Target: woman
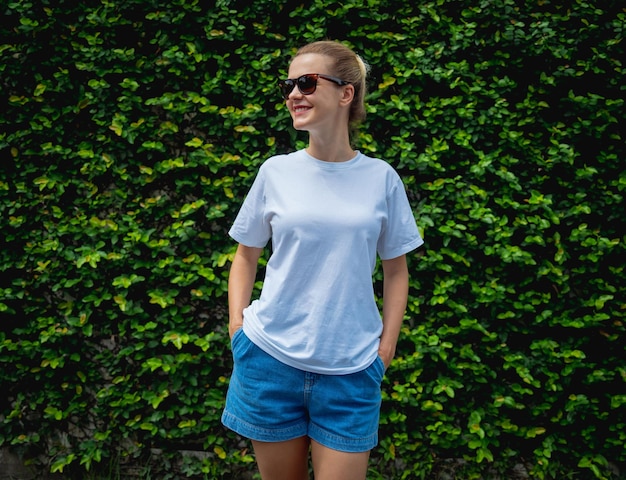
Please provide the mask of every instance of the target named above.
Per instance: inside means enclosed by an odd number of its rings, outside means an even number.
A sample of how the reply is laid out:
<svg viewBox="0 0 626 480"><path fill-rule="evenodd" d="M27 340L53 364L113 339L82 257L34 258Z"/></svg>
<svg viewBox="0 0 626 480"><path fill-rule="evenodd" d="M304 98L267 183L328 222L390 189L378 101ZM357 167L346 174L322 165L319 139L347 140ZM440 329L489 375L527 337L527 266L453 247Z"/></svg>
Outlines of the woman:
<svg viewBox="0 0 626 480"><path fill-rule="evenodd" d="M422 244L402 182L396 172L385 162L365 156L351 147L350 130L365 117L366 64L351 50L338 42L324 41L303 46L291 61L288 78L279 83L295 129L309 132L308 148L289 154L272 157L264 162L229 233L239 244L231 266L229 281L229 330L232 341L234 367L222 420L226 426L251 440L262 480L307 480L309 452L316 480L365 480L370 450L377 444L382 378L393 357L406 306L408 291L408 273L405 254ZM270 238L273 245L260 298L250 303L259 257ZM384 277L382 319L375 300L372 278L377 253L381 258Z"/></svg>

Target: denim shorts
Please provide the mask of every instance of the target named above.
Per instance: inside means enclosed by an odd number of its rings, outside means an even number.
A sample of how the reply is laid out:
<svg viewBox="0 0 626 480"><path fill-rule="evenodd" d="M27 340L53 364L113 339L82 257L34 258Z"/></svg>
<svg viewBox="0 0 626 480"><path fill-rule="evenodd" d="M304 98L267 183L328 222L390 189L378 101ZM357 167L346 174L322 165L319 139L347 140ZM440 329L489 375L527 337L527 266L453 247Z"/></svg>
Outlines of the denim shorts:
<svg viewBox="0 0 626 480"><path fill-rule="evenodd" d="M266 442L280 442L306 436L331 449L347 452L362 452L371 450L378 443L378 429L381 400L381 384L384 374L384 365L379 356L367 369L356 373L344 375L326 375L307 372L284 364L265 352L249 340L240 328L232 338L234 368L230 381L222 423L233 431L249 439Z"/></svg>

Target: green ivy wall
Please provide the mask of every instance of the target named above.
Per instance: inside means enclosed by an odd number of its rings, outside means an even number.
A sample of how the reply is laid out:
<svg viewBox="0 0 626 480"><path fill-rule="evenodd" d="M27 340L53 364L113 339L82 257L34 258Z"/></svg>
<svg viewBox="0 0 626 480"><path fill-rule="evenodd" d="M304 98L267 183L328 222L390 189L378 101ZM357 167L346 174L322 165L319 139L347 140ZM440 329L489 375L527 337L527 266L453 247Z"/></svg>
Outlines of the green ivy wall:
<svg viewBox="0 0 626 480"><path fill-rule="evenodd" d="M84 479L99 472L119 473L130 464L142 478L244 478L255 468L248 444L222 428L219 421L231 367L226 314L227 271L235 246L226 233L260 164L268 156L302 147L307 137L294 131L275 84L298 45L327 37L347 42L372 65L367 120L355 142L364 153L386 159L401 173L427 244L408 259L412 275L409 305L396 359L385 377L380 446L372 453L370 479L441 478L452 469L454 478L512 478L521 468L535 479L614 479L626 476L626 391L624 195L626 181L624 40L626 12L622 1L485 0L481 1L314 0L300 4L279 1L107 0L81 2L8 0L0 3L0 386L0 446L22 455L42 470Z"/></svg>

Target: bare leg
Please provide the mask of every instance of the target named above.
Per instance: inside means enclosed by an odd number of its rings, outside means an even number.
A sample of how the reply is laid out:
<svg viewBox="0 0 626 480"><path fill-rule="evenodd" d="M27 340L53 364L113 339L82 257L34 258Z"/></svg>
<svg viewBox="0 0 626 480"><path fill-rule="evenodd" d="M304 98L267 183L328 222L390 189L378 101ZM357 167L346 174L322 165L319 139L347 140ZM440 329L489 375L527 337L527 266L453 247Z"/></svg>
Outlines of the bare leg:
<svg viewBox="0 0 626 480"><path fill-rule="evenodd" d="M313 467L315 480L366 480L369 457L369 451L357 453L342 452L330 449L314 441L311 441L311 447Z"/></svg>
<svg viewBox="0 0 626 480"><path fill-rule="evenodd" d="M252 441L258 467L263 480L308 480L308 462L310 441L308 437L304 436L293 440L282 442L266 442Z"/></svg>

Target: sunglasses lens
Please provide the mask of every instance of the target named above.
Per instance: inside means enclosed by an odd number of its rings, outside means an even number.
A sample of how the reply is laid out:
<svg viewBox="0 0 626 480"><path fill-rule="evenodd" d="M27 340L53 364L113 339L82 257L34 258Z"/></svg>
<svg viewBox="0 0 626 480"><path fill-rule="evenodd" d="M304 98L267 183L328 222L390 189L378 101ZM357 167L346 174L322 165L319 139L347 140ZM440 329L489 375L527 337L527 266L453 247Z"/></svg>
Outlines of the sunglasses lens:
<svg viewBox="0 0 626 480"><path fill-rule="evenodd" d="M317 77L312 75L303 75L297 79L298 87L303 95L309 95L315 92L317 83Z"/></svg>
<svg viewBox="0 0 626 480"><path fill-rule="evenodd" d="M287 79L279 81L279 87L284 98L287 99L296 86L297 85L300 92L304 95L309 95L315 92L317 84L317 80L318 76L313 74L307 74L301 76L296 79Z"/></svg>
<svg viewBox="0 0 626 480"><path fill-rule="evenodd" d="M295 86L295 82L294 81L290 79L285 79L287 80L281 80L279 83L279 87L284 98L287 99L290 94L293 90Z"/></svg>

